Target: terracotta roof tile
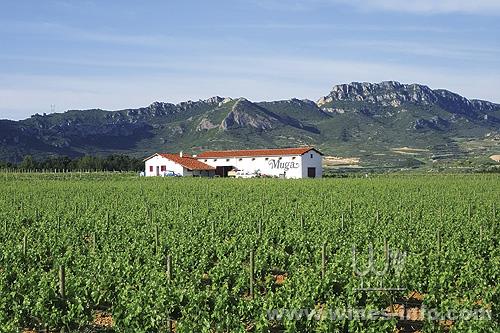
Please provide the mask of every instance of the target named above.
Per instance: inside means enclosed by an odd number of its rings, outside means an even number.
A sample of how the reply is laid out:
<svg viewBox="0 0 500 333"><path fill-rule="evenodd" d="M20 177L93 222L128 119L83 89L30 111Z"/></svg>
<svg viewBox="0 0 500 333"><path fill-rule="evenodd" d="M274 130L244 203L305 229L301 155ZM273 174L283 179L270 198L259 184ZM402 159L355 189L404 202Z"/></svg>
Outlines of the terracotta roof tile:
<svg viewBox="0 0 500 333"><path fill-rule="evenodd" d="M292 148L270 149L239 150L217 151L206 151L201 153L196 156L196 158L213 158L236 157L269 156L278 156L297 155L301 155L311 150L314 150L320 154L324 155L313 147L300 147L298 148Z"/></svg>
<svg viewBox="0 0 500 333"><path fill-rule="evenodd" d="M211 166L197 160L197 159L185 154L184 153L183 157L179 156L179 154L157 154L168 159L176 163L181 165L186 168L190 170L215 170L215 168Z"/></svg>

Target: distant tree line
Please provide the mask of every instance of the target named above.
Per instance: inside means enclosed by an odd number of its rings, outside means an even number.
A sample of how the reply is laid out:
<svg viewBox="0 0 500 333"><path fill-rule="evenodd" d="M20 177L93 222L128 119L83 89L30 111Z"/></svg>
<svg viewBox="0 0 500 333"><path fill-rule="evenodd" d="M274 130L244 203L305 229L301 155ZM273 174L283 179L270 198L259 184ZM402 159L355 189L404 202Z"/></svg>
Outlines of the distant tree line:
<svg viewBox="0 0 500 333"><path fill-rule="evenodd" d="M42 160L38 160L29 155L25 156L21 163L17 164L0 161L0 168L5 169L14 169L28 171L43 170L52 171L56 170L61 171L77 171L81 170L102 171L142 171L144 168L144 162L140 159L124 155L113 154L105 157L91 156L85 156L72 159L66 156L56 157L49 157Z"/></svg>

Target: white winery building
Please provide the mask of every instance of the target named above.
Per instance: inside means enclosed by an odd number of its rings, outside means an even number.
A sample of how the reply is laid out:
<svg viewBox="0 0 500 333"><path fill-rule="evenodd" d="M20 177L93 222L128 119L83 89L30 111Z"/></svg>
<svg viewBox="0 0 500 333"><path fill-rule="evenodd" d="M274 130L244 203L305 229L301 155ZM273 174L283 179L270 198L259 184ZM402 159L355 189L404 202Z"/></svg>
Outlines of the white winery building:
<svg viewBox="0 0 500 333"><path fill-rule="evenodd" d="M241 171L250 174L288 178L322 178L322 160L323 154L319 151L312 147L302 147L298 148L266 149L215 151L206 151L194 156L188 156L184 154L155 154L145 159L145 176L159 176L171 172L183 176L214 176L227 177L230 171Z"/></svg>

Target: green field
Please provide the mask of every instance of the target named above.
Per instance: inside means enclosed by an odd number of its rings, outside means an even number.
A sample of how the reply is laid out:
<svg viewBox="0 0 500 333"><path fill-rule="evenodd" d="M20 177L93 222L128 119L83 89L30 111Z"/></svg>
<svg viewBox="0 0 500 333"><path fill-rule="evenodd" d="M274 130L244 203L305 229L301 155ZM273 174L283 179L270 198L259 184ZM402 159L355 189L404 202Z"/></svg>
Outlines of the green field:
<svg viewBox="0 0 500 333"><path fill-rule="evenodd" d="M397 175L360 178L303 180L249 179L144 179L133 175L75 174L0 174L0 332L37 331L64 331L153 332L314 332L394 332L397 328L403 331L499 332L500 276L500 175ZM332 313L352 310L382 313L390 318L361 318L332 317ZM394 316L403 307L424 318L401 318ZM65 271L64 296L59 284L61 265ZM373 269L367 271L370 245L373 249ZM250 265L251 251L254 259L252 280Z"/></svg>

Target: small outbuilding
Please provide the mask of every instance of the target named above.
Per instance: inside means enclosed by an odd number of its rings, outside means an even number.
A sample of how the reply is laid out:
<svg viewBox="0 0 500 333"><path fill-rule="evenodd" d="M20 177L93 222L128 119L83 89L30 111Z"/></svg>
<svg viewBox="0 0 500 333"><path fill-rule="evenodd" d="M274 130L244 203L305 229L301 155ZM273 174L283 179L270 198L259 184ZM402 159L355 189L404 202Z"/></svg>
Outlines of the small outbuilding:
<svg viewBox="0 0 500 333"><path fill-rule="evenodd" d="M163 154L157 153L145 159L144 158L145 166L145 176L179 176L214 177L216 168L200 161L193 157L180 152L179 154Z"/></svg>

